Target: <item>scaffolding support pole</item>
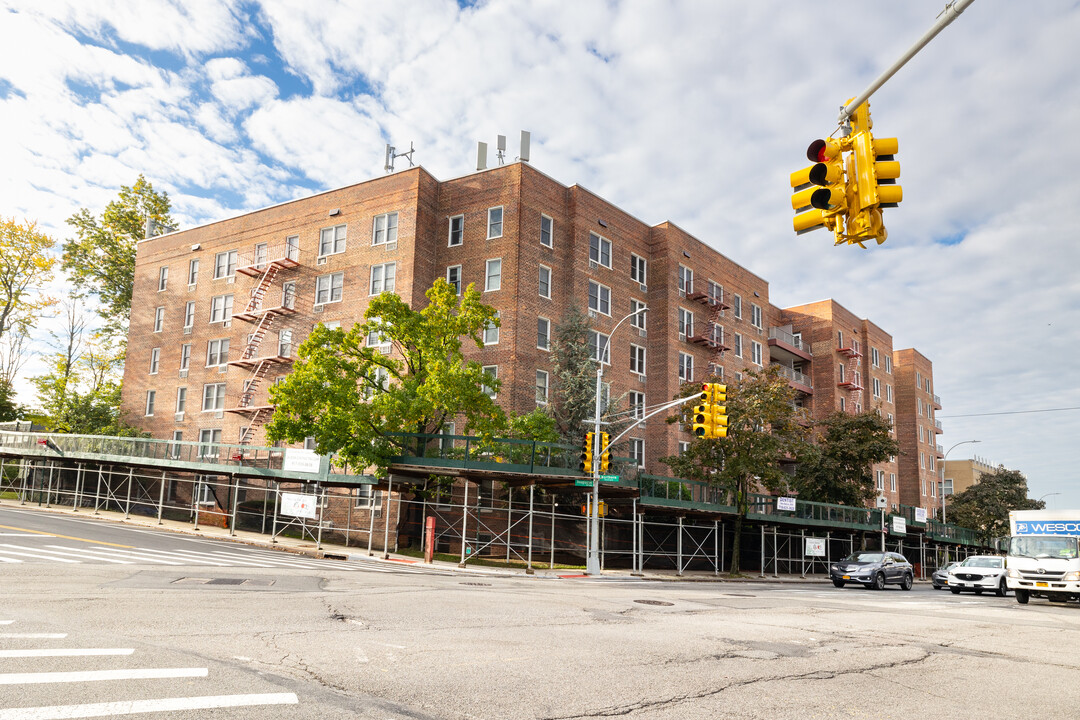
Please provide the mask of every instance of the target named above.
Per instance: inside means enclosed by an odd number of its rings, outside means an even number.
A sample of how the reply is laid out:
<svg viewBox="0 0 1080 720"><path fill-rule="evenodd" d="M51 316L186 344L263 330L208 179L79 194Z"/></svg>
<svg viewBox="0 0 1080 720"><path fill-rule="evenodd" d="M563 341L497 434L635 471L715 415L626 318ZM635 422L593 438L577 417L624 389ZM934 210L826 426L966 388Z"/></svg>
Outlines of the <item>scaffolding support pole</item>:
<svg viewBox="0 0 1080 720"><path fill-rule="evenodd" d="M21 500L20 505L26 505L26 488L28 472L26 466L26 460L27 459L23 458L22 463L22 483Z"/></svg>
<svg viewBox="0 0 1080 720"><path fill-rule="evenodd" d="M159 496L159 503L157 520L159 525L163 525L163 512L167 471L163 470L160 483Z"/></svg>
<svg viewBox="0 0 1080 720"><path fill-rule="evenodd" d="M384 520L384 549L383 559L389 559L389 514L390 504L392 500L392 475L388 475L388 486L386 500L386 507L383 514Z"/></svg>
<svg viewBox="0 0 1080 720"><path fill-rule="evenodd" d="M236 534L235 530L238 505L239 485L241 481L234 475L230 475L230 489L232 497L232 506L230 516L230 536L234 538Z"/></svg>
<svg viewBox="0 0 1080 720"><path fill-rule="evenodd" d="M677 576L681 577L683 574L683 563L682 559L683 541L683 518L680 514L678 517L677 551Z"/></svg>
<svg viewBox="0 0 1080 720"><path fill-rule="evenodd" d="M80 502L80 488L83 471L83 463L77 463L77 469L75 489L73 504L73 512L77 514ZM0 471L0 476L2 476L2 471Z"/></svg>
<svg viewBox="0 0 1080 720"><path fill-rule="evenodd" d="M534 505L534 495L535 483L530 485L529 490L529 509L528 538L527 563L526 574L534 574L532 563L533 537Z"/></svg>
<svg viewBox="0 0 1080 720"><path fill-rule="evenodd" d="M465 568L466 564L466 547L467 525L468 503L468 498L469 482L465 478L464 485L463 511L461 540L461 553L459 567Z"/></svg>
<svg viewBox="0 0 1080 720"><path fill-rule="evenodd" d="M274 507L272 523L272 529L271 544L276 544L278 510L280 491L280 482L274 481Z"/></svg>
<svg viewBox="0 0 1080 720"><path fill-rule="evenodd" d="M369 510L369 520L368 543L367 551L369 557L373 555L373 537L374 529L375 507L374 501L372 503ZM381 493L381 490L376 490L375 492Z"/></svg>
<svg viewBox="0 0 1080 720"><path fill-rule="evenodd" d="M49 469L48 484L46 494L46 502L45 507L51 507L51 496L53 483L54 467L54 462L50 460L49 463Z"/></svg>
<svg viewBox="0 0 1080 720"><path fill-rule="evenodd" d="M714 520L714 576L718 576L720 571L720 566L719 537L720 528L719 521Z"/></svg>
<svg viewBox="0 0 1080 720"><path fill-rule="evenodd" d="M553 495L552 499L551 514L551 530L549 548L549 570L554 568L555 540L555 509L557 506Z"/></svg>
<svg viewBox="0 0 1080 720"><path fill-rule="evenodd" d="M129 468L129 473L127 481L127 489L125 511L124 519L126 520L129 518L131 505L131 496L133 473L134 467Z"/></svg>

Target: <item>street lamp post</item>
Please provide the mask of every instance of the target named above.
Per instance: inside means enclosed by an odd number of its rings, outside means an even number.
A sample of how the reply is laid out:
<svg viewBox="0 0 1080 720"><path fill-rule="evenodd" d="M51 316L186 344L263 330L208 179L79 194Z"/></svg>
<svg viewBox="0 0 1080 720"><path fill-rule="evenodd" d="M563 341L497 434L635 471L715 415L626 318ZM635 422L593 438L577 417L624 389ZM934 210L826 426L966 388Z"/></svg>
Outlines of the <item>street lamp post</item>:
<svg viewBox="0 0 1080 720"><path fill-rule="evenodd" d="M611 339L620 325L628 319L646 311L648 307L641 307L620 320L611 331L602 350L598 346L599 356L597 374L594 413L593 452L593 465L592 469L593 481L592 498L589 521L589 546L587 556L586 575L600 575L599 548L599 485L601 437L600 433L601 395L604 359L610 351Z"/></svg>
<svg viewBox="0 0 1080 720"><path fill-rule="evenodd" d="M1041 503L1044 498L1048 497L1063 494L1060 492L1052 492L1043 495L1037 500Z"/></svg>
<svg viewBox="0 0 1080 720"><path fill-rule="evenodd" d="M946 523L945 484L944 483L945 465L949 454L952 450L961 445L968 444L980 443L980 440L970 440L968 441L962 441L951 446L945 454L941 464L941 488L940 486L941 496L942 524Z"/></svg>

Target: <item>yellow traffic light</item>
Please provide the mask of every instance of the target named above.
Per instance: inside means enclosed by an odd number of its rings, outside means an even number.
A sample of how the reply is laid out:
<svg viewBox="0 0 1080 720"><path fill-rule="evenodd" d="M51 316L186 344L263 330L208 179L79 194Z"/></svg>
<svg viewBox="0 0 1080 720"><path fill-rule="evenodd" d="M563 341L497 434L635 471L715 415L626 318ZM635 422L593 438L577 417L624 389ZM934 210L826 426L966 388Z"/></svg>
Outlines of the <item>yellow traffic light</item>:
<svg viewBox="0 0 1080 720"><path fill-rule="evenodd" d="M727 438L728 417L726 406L718 405L712 406L712 415L714 431L714 436L718 438Z"/></svg>
<svg viewBox="0 0 1080 720"><path fill-rule="evenodd" d="M702 404L693 407L693 418L692 431L695 436L701 438L710 438L714 437L712 420L712 405Z"/></svg>
<svg viewBox="0 0 1080 720"><path fill-rule="evenodd" d="M593 470L594 433L588 432L585 436L585 440L582 451L580 455L579 470L585 472L591 473Z"/></svg>
<svg viewBox="0 0 1080 720"><path fill-rule="evenodd" d="M855 206L852 210L847 239L849 243L860 243L864 240L874 239L880 244L888 237L882 218L881 208L898 206L903 197L902 187L895 183L900 174L900 164L894 159L898 149L898 140L894 138L874 138L871 131L873 125L869 112L869 103L862 103L851 117L852 131L850 138L852 149L851 165L854 172L856 189L854 195Z"/></svg>
<svg viewBox="0 0 1080 720"><path fill-rule="evenodd" d="M795 191L791 200L792 207L797 213L792 222L797 235L822 227L826 227L835 233L842 230L848 207L848 184L851 180L845 173L843 152L846 146L840 141L829 139L818 139L811 143L807 151L807 158L816 164L791 174L789 181Z"/></svg>
<svg viewBox="0 0 1080 720"><path fill-rule="evenodd" d="M605 432L600 434L600 470L604 472L610 470L611 454L609 450L609 434Z"/></svg>

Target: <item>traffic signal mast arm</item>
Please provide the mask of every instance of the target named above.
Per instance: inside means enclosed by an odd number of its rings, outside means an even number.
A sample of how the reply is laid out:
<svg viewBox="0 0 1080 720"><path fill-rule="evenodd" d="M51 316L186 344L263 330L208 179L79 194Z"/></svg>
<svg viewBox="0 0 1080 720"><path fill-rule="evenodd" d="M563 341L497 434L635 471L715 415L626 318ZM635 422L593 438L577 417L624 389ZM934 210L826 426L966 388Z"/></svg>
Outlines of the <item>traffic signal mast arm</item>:
<svg viewBox="0 0 1080 720"><path fill-rule="evenodd" d="M635 429L638 424L646 420L670 409L699 399L698 395L696 394L686 398L682 398L665 404L646 415L637 419L626 429L609 441L609 445L613 445L633 430Z"/></svg>

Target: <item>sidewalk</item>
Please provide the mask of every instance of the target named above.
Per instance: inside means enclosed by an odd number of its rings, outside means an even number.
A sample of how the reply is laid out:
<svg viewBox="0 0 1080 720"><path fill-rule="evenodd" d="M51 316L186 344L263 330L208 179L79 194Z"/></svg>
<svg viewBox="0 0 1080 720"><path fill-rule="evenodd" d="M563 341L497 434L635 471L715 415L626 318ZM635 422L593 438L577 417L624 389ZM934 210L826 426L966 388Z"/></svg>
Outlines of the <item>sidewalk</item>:
<svg viewBox="0 0 1080 720"><path fill-rule="evenodd" d="M486 566L467 566L463 568L454 562L436 561L428 564L415 557L392 553L384 558L381 550L375 550L370 557L365 548L322 542L321 550L312 540L280 536L273 542L269 535L250 531L238 530L232 535L228 529L204 525L196 529L190 522L164 519L159 523L157 518L131 515L126 520L122 512L103 510L96 514L87 508L77 512L67 507L52 507L22 506L8 501L0 503L0 507L20 508L63 515L214 539L304 555L316 558L358 562L369 562L426 567L469 576L477 575L572 579L590 579L580 569L548 569L544 563L536 563L532 575L521 568L502 568ZM829 581L825 576L769 575L761 577L751 570L742 578L732 578L709 571L687 571L680 575L674 570L647 570L638 577L628 569L619 568L604 570L600 578L631 578L654 581L683 582L784 583L823 585Z"/></svg>

